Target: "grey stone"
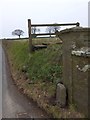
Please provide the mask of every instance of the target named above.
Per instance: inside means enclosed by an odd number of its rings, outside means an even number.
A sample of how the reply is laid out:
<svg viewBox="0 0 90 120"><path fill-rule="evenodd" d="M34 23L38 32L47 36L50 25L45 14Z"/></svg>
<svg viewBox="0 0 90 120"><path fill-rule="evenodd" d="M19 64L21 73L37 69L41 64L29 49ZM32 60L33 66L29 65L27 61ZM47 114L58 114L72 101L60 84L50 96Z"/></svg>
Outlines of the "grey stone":
<svg viewBox="0 0 90 120"><path fill-rule="evenodd" d="M66 103L66 89L64 85L60 83L57 84L56 97L56 104L60 107L65 107Z"/></svg>

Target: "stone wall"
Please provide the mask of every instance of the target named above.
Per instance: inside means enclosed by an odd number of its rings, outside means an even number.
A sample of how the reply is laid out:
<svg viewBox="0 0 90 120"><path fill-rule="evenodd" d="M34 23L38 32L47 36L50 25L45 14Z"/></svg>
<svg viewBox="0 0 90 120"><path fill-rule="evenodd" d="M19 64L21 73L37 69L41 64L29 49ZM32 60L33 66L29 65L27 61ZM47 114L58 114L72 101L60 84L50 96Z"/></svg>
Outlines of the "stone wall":
<svg viewBox="0 0 90 120"><path fill-rule="evenodd" d="M88 75L90 71L90 68L86 71L85 72L81 70L80 72L80 69L84 69L83 68L90 63L87 62L90 60L90 56L88 56L88 57L84 55L82 57L82 49L84 52L86 48L87 50L90 44L90 30L89 28L75 27L76 28L66 29L62 31L57 33L57 34L61 40L62 38L63 44L63 83L65 86L67 90L68 94L68 103L72 103L75 104L79 111L84 113L86 116L88 113ZM74 54L75 50L76 51L78 55L72 55L72 50ZM79 69L79 66L81 68ZM80 51L81 53L78 52Z"/></svg>
<svg viewBox="0 0 90 120"><path fill-rule="evenodd" d="M78 109L79 110L87 115L88 113L88 74L90 71L89 67L87 67L88 63L88 59L90 59L90 58L82 56L74 56L76 55L72 56L72 87L73 85L72 90L72 99L73 97L72 101L76 106Z"/></svg>

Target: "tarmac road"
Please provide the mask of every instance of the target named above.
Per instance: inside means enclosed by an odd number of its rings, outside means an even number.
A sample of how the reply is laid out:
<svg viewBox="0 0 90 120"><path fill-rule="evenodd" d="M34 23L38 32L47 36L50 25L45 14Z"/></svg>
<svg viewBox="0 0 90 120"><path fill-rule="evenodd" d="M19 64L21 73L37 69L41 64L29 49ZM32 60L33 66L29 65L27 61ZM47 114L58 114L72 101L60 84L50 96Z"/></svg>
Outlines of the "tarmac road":
<svg viewBox="0 0 90 120"><path fill-rule="evenodd" d="M0 39L0 120L1 120L2 116L2 49L1 44L2 46L2 41Z"/></svg>
<svg viewBox="0 0 90 120"><path fill-rule="evenodd" d="M3 50L1 51L3 52L0 52L0 57L2 53L2 62L3 60L2 64L3 62L2 67L3 65L2 69L3 67L2 72L2 79L3 77L2 82L2 118L48 118L48 116L43 110L38 107L36 103L35 103L31 100L27 99L26 96L25 96L18 91L16 86L15 86L11 77L10 76L9 67L7 61L5 57L5 54ZM1 66L1 60L0 62L0 68ZM0 46L0 50L1 50L1 44Z"/></svg>

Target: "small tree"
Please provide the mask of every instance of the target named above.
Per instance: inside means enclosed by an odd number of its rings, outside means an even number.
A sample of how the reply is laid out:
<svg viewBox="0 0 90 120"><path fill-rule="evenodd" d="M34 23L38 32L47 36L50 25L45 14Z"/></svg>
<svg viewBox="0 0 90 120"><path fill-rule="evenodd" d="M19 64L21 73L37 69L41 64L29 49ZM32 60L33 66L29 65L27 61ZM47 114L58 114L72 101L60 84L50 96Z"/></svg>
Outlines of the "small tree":
<svg viewBox="0 0 90 120"><path fill-rule="evenodd" d="M60 30L60 26L53 26L52 28L52 32L54 32L54 33ZM58 23L53 23L56 24Z"/></svg>
<svg viewBox="0 0 90 120"><path fill-rule="evenodd" d="M36 32L40 32L40 29L36 28L37 27L32 27L31 30L32 34L35 34Z"/></svg>
<svg viewBox="0 0 90 120"><path fill-rule="evenodd" d="M46 29L46 33L47 31L50 35L51 38L52 27L47 27Z"/></svg>
<svg viewBox="0 0 90 120"><path fill-rule="evenodd" d="M24 34L24 32L22 30L18 29L14 30L12 33L12 35L17 35L20 39L20 36Z"/></svg>
<svg viewBox="0 0 90 120"><path fill-rule="evenodd" d="M32 27L31 30L32 34L36 34L36 32L40 32L40 29L36 28L37 27ZM36 35L32 36L35 37L36 37Z"/></svg>
<svg viewBox="0 0 90 120"><path fill-rule="evenodd" d="M60 30L60 26L50 26L46 28L46 31L51 34L51 33L55 33ZM58 23L53 23L56 24ZM50 36L51 38L51 35Z"/></svg>

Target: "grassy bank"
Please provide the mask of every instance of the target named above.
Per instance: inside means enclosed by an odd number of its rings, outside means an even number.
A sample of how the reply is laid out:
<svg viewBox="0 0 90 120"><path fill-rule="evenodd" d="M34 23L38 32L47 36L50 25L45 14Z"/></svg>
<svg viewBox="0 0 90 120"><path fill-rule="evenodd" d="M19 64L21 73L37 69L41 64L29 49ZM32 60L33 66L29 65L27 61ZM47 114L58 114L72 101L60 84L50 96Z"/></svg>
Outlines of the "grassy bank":
<svg viewBox="0 0 90 120"><path fill-rule="evenodd" d="M74 111L73 107L62 109L64 108L59 108L56 104L55 98L56 96L56 84L62 80L62 45L58 44L52 44L56 42L55 41L49 40L50 45L45 49L40 50L36 51L31 54L29 53L28 46L28 42L27 40L25 41L6 41L5 43L6 49L8 56L11 68L11 71L16 84L17 84L19 89L25 94L27 94L27 96L31 98L35 101L37 101L38 105L47 111L48 113L53 115L53 117L58 118L65 117L63 118L77 117L81 117L81 115ZM33 41L33 44L40 44L43 42L40 40L37 40ZM44 43L48 43L48 40L45 39ZM56 41L57 43L57 40Z"/></svg>

